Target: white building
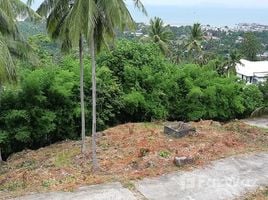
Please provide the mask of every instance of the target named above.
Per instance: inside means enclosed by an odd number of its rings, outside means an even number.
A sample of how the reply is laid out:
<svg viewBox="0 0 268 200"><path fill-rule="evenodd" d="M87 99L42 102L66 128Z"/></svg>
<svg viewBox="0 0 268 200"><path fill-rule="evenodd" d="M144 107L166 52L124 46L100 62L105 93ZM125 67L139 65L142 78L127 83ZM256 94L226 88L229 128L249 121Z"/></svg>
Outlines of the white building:
<svg viewBox="0 0 268 200"><path fill-rule="evenodd" d="M240 62L243 64L237 64L236 66L236 70L237 76L248 83L257 83L266 81L268 77L268 61L250 61L242 59L241 60Z"/></svg>

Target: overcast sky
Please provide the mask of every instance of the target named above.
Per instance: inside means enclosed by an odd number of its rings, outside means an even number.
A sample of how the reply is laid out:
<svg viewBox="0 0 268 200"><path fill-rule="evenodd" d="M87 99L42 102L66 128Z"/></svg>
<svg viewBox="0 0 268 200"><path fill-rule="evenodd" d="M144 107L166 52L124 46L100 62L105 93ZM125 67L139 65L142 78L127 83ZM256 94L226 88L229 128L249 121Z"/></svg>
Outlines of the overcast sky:
<svg viewBox="0 0 268 200"><path fill-rule="evenodd" d="M137 10L133 8L132 0L126 0L130 10L135 20L139 22L141 21L148 22L150 17L158 16L162 18L165 22L170 24L179 25L191 24L195 22L199 22L204 24L219 25L234 25L241 22L247 22L252 23L254 22L264 24L268 24L268 0L142 0L150 16L146 17L140 14ZM33 7L37 8L42 1L43 0L35 0Z"/></svg>
<svg viewBox="0 0 268 200"><path fill-rule="evenodd" d="M152 6L157 5L161 5L168 6L166 5L179 6L210 6L208 7L215 6L223 6L231 8L239 8L243 7L252 8L259 8L268 7L268 0L142 0L142 1L144 4ZM126 0L129 2L131 2L131 0Z"/></svg>
<svg viewBox="0 0 268 200"><path fill-rule="evenodd" d="M241 7L248 8L268 8L268 0L142 0L142 1L145 5L154 6L181 6L222 6L232 8L243 8ZM38 6L42 0L35 0L35 6ZM127 3L130 4L132 3L131 0L126 0ZM26 0L22 1L26 2Z"/></svg>

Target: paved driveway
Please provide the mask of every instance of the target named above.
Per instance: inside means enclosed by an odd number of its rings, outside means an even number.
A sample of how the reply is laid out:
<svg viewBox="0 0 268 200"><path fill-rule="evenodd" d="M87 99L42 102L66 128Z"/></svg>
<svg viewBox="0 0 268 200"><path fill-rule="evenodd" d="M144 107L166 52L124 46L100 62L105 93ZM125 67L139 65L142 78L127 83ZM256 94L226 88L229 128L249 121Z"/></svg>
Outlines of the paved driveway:
<svg viewBox="0 0 268 200"><path fill-rule="evenodd" d="M256 126L262 128L268 128L268 116L264 116L264 117L257 118L247 119L243 120L245 123L251 125Z"/></svg>

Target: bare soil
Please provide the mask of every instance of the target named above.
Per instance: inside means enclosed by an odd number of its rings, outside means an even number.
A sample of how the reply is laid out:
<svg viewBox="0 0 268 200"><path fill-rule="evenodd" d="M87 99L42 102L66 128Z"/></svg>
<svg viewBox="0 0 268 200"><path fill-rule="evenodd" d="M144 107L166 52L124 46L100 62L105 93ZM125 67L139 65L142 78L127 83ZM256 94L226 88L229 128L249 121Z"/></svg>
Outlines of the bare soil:
<svg viewBox="0 0 268 200"><path fill-rule="evenodd" d="M194 167L205 165L214 160L233 155L251 152L268 151L268 133L267 129L262 129L244 124L243 122L236 121L223 125L217 122L209 121L202 121L200 122L192 122L191 125L196 128L196 133L186 137L177 139L168 136L163 133L163 123L142 123L121 125L108 129L102 133L97 142L98 146L97 152L100 168L99 172L95 173L92 172L90 144L91 146L91 137L87 138L88 155L82 155L80 151L80 141L66 141L56 144L34 151L28 150L12 155L5 164L0 165L0 199L5 199L16 196L36 192L59 191L71 191L81 186L109 182L120 181L125 187L132 188L131 180L135 180L164 174L173 171L182 170L173 164L174 157L179 156L191 157L195 161L190 165L184 167L183 170L190 170Z"/></svg>

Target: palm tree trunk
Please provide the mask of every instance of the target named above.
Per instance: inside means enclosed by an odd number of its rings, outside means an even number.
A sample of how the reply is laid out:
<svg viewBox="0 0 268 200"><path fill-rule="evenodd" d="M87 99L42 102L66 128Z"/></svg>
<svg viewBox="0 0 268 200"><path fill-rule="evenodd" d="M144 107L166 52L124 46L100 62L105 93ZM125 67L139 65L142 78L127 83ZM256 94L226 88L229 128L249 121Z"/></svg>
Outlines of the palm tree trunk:
<svg viewBox="0 0 268 200"><path fill-rule="evenodd" d="M0 149L0 164L3 160L2 157L1 146Z"/></svg>
<svg viewBox="0 0 268 200"><path fill-rule="evenodd" d="M95 54L95 50L94 35L94 31L92 31L91 36L90 46L90 50L92 66L92 153L93 169L95 172L98 168L98 164L96 152L96 69Z"/></svg>
<svg viewBox="0 0 268 200"><path fill-rule="evenodd" d="M86 151L86 142L85 125L85 114L84 97L84 73L83 56L83 41L82 34L80 34L79 45L79 50L80 68L80 91L81 109L81 135L82 139L81 152L84 154Z"/></svg>

